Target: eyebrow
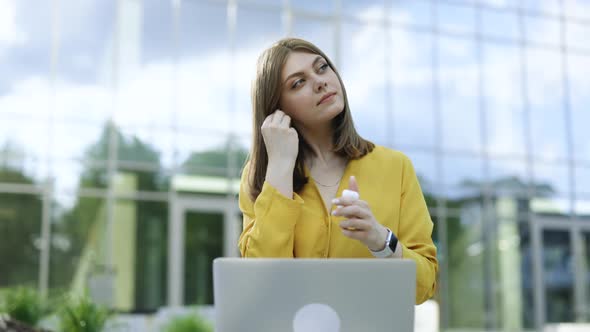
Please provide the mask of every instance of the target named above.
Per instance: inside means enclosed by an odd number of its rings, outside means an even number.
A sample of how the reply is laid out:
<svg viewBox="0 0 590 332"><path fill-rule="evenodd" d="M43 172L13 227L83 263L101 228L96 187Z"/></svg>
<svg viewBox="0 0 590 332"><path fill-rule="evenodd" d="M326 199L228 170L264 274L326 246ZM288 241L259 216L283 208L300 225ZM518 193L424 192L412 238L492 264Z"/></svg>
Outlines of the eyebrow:
<svg viewBox="0 0 590 332"><path fill-rule="evenodd" d="M296 72L288 76L283 83L283 85L287 85L286 84L289 80L290 79L295 76L303 75L303 72L301 71L297 72ZM323 57L319 55L313 60L312 67L314 67L318 61L323 60Z"/></svg>

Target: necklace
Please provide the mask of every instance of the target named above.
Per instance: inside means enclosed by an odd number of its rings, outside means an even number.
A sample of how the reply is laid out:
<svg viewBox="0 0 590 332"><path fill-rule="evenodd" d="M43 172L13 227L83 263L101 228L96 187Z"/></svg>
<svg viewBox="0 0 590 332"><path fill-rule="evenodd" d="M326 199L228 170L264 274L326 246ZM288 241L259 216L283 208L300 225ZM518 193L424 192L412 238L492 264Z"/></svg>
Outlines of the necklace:
<svg viewBox="0 0 590 332"><path fill-rule="evenodd" d="M331 185L329 185L323 184L318 181L314 178L312 176L312 178L314 181L315 182L321 186L326 187L333 187L339 184L341 180L339 178L337 182Z"/></svg>

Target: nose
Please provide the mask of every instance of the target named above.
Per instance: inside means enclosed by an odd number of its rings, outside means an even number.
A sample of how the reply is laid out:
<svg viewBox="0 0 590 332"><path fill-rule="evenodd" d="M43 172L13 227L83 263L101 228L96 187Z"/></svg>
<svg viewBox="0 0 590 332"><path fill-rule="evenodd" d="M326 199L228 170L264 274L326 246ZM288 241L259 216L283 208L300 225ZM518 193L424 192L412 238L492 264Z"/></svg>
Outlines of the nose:
<svg viewBox="0 0 590 332"><path fill-rule="evenodd" d="M317 92L321 92L327 90L327 82L325 82L322 78L318 78L316 81L315 90Z"/></svg>

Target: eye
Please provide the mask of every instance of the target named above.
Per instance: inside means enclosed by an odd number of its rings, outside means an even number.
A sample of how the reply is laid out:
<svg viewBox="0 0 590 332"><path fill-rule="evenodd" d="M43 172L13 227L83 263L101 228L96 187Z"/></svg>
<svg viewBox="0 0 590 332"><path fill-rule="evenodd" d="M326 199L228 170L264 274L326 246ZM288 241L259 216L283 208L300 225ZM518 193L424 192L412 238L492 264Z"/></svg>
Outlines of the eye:
<svg viewBox="0 0 590 332"><path fill-rule="evenodd" d="M329 66L327 63L325 63L320 66L318 71L321 72L325 71Z"/></svg>
<svg viewBox="0 0 590 332"><path fill-rule="evenodd" d="M294 89L300 86L304 81L304 79L298 79L300 80L296 80L293 84L291 88Z"/></svg>

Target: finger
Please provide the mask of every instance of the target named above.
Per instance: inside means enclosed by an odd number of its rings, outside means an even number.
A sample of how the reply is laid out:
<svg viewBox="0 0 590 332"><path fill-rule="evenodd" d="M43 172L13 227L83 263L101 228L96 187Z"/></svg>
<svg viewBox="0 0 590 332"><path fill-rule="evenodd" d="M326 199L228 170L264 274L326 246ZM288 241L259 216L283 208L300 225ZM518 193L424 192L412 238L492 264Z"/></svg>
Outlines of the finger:
<svg viewBox="0 0 590 332"><path fill-rule="evenodd" d="M282 118L280 124L281 127L285 128L289 128L290 126L291 121L291 117L285 114Z"/></svg>
<svg viewBox="0 0 590 332"><path fill-rule="evenodd" d="M356 192L360 194L359 187L358 189L358 184L356 180L355 176L350 176L349 183L349 187L348 189Z"/></svg>
<svg viewBox="0 0 590 332"><path fill-rule="evenodd" d="M298 137L298 133L297 132L294 128L290 127L288 130L288 132L293 134L297 137Z"/></svg>
<svg viewBox="0 0 590 332"><path fill-rule="evenodd" d="M265 128L269 126L272 123L273 115L275 113L268 115L264 120L261 126L261 128Z"/></svg>
<svg viewBox="0 0 590 332"><path fill-rule="evenodd" d="M349 218L351 219L346 219L340 222L339 225L341 228L349 230L361 231L365 231L370 230L371 226L371 223L365 220L357 218Z"/></svg>
<svg viewBox="0 0 590 332"><path fill-rule="evenodd" d="M337 207L332 213L332 215L337 216L341 216L347 218L352 218L354 217L364 219L371 219L371 213L367 209L355 204L352 205L339 207Z"/></svg>
<svg viewBox="0 0 590 332"><path fill-rule="evenodd" d="M341 229L341 232L347 237L360 241L364 241L367 239L368 235L368 233L364 231L354 231L346 229Z"/></svg>
<svg viewBox="0 0 590 332"><path fill-rule="evenodd" d="M347 237L351 238L356 239L357 236L356 231L345 229L341 229L341 232Z"/></svg>
<svg viewBox="0 0 590 332"><path fill-rule="evenodd" d="M342 196L336 198L332 200L332 204L335 205L343 206L358 205L365 208L368 208L368 203L365 201L359 199L357 200L353 199L349 197Z"/></svg>
<svg viewBox="0 0 590 332"><path fill-rule="evenodd" d="M281 124L282 119L285 115L281 110L277 110L271 115L273 116L272 120L272 124L277 126Z"/></svg>
<svg viewBox="0 0 590 332"><path fill-rule="evenodd" d="M342 196L335 198L332 200L332 204L336 205L347 206L354 204L357 201L350 197Z"/></svg>

